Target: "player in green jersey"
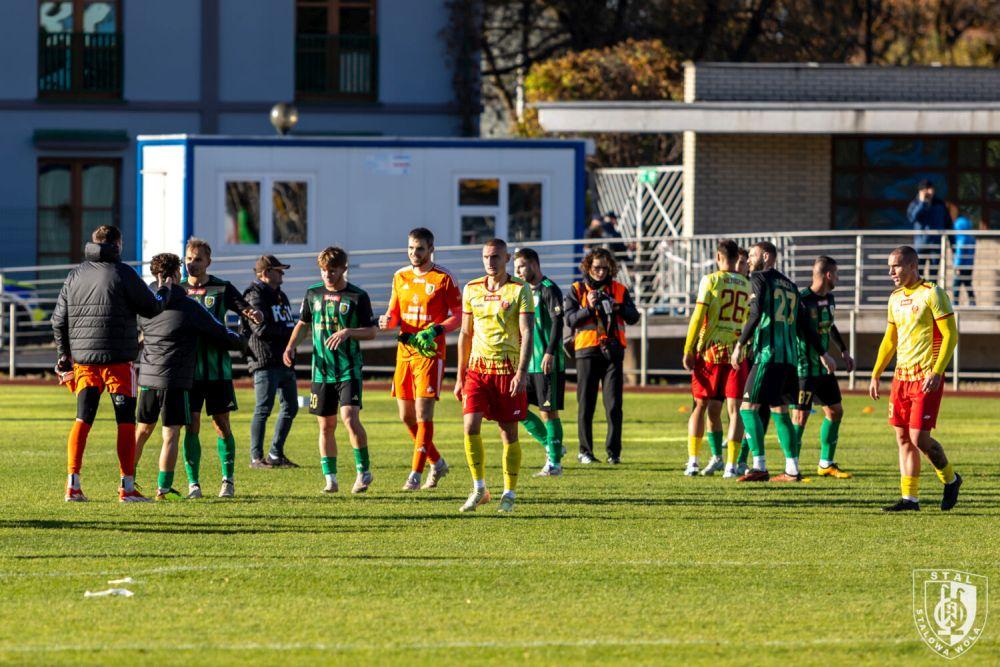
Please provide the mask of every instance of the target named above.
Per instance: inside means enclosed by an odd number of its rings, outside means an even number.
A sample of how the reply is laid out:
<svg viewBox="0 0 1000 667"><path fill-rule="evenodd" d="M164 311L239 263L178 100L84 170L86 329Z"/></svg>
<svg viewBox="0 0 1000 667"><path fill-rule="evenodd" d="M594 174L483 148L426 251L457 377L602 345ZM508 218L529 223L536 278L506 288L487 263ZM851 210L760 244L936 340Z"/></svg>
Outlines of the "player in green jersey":
<svg viewBox="0 0 1000 667"><path fill-rule="evenodd" d="M201 498L200 477L201 444L200 439L200 419L203 405L210 417L217 436L217 445L223 481L219 497L230 497L234 496L234 475L236 446L230 423L230 412L237 409L232 377L232 365L229 351L203 338L197 342L194 382L189 393L191 420L185 430L183 453L189 484L189 498ZM206 241L192 236L187 242L185 252L186 279L181 284L188 296L202 305L219 321L224 324L227 310L241 315L258 324L262 319L262 314L247 303L238 290L229 282L208 274L212 250Z"/></svg>
<svg viewBox="0 0 1000 667"><path fill-rule="evenodd" d="M565 359L562 345L563 327L562 293L558 286L542 274L538 253L529 247L517 251L514 256L515 274L531 286L535 310L532 356L528 366L528 402L538 407L541 418L528 410L524 423L525 429L547 450L547 464L534 476L539 477L558 476L562 474L563 432L559 411L563 410L565 387Z"/></svg>
<svg viewBox="0 0 1000 667"><path fill-rule="evenodd" d="M834 297L832 293L839 279L837 262L829 256L820 256L814 261L811 285L800 292L799 330L809 330L811 337L819 339L822 352L810 346L804 336L799 341L798 370L799 390L793 416L798 448L801 448L802 437L814 400L822 405L825 417L820 430L821 452L817 475L841 479L851 478L851 474L840 470L834 460L840 424L844 414L840 389L835 375L823 365L821 355L829 349L831 338L836 345L848 372L853 370L854 362L834 322Z"/></svg>
<svg viewBox="0 0 1000 667"><path fill-rule="evenodd" d="M745 387L740 412L753 456L753 468L739 479L746 482L768 481L771 477L767 471L764 450L764 427L758 411L762 405L769 405L786 462L784 474L775 477L773 481L801 481L797 460L795 431L788 412L785 395L797 392L796 366L798 359L798 289L792 281L774 268L777 260L777 250L771 242L761 241L751 247L749 253L751 280L750 311L741 335L731 357L734 368L738 368L745 348L753 340L753 362ZM823 361L831 370L835 364L829 354L823 354Z"/></svg>
<svg viewBox="0 0 1000 667"><path fill-rule="evenodd" d="M353 449L357 473L352 493L365 493L372 481L367 436L360 419L362 404L362 356L359 341L373 339L379 330L369 296L365 291L347 281L348 255L342 248L330 246L321 252L318 259L322 281L307 288L300 312L300 320L296 325L283 355L286 366L293 366L297 344L311 331L313 348L310 410L317 418L319 426L319 449L323 473L326 479L325 493L336 493L339 489L337 478L337 448L335 433L338 414L346 429Z"/></svg>

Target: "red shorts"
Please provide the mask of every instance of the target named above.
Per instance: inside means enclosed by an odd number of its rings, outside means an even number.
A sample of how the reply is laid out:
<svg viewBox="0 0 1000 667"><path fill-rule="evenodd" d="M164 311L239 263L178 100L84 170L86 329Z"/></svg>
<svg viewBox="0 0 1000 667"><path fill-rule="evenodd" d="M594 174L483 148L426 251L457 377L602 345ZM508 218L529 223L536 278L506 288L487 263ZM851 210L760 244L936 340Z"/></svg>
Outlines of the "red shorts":
<svg viewBox="0 0 1000 667"><path fill-rule="evenodd" d="M391 395L401 400L413 400L419 398L439 399L444 367L444 361L441 357L430 358L419 356L414 356L407 359L397 358L392 387Z"/></svg>
<svg viewBox="0 0 1000 667"><path fill-rule="evenodd" d="M466 374L463 390L463 414L483 413L487 420L499 422L512 422L524 420L527 412L528 400L527 392L523 392L513 397L509 394L514 374L483 374L469 369Z"/></svg>
<svg viewBox="0 0 1000 667"><path fill-rule="evenodd" d="M89 365L75 364L73 381L75 393L87 387L95 387L110 394L119 394L131 397L136 397L136 377L134 364L129 362L106 365Z"/></svg>
<svg viewBox="0 0 1000 667"><path fill-rule="evenodd" d="M725 399L740 399L742 395L749 371L749 364L746 360L741 364L738 370L734 369L729 362L718 364L706 361L698 357L692 372L691 386L692 394L695 399L705 399L721 401Z"/></svg>
<svg viewBox="0 0 1000 667"><path fill-rule="evenodd" d="M929 431L935 427L944 389L944 378L935 391L930 393L924 393L921 388L924 380L908 381L893 379L891 387L889 410L889 424L895 427Z"/></svg>

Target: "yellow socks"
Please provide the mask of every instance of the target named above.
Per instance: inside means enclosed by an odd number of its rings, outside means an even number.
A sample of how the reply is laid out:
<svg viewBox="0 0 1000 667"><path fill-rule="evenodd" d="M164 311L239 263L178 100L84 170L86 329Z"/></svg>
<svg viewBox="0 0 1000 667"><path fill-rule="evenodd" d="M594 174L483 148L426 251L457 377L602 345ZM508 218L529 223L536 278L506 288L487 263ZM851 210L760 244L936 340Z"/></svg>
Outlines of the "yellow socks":
<svg viewBox="0 0 1000 667"><path fill-rule="evenodd" d="M730 466L735 466L737 463L738 455L741 447L741 443L730 439L727 443L726 464Z"/></svg>
<svg viewBox="0 0 1000 667"><path fill-rule="evenodd" d="M503 448L503 469L505 492L513 492L516 488L521 462L522 455L520 443L517 440L509 444L505 444Z"/></svg>
<svg viewBox="0 0 1000 667"><path fill-rule="evenodd" d="M936 469L936 474L943 484L949 484L955 481L955 474L952 467L952 463L948 462L943 469Z"/></svg>
<svg viewBox="0 0 1000 667"><path fill-rule="evenodd" d="M482 482L485 477L485 452L482 438L480 434L472 435L466 434L464 442L467 460L474 482Z"/></svg>
<svg viewBox="0 0 1000 667"><path fill-rule="evenodd" d="M910 500L917 501L919 494L919 476L909 476L903 475L901 478L901 493L902 497Z"/></svg>
<svg viewBox="0 0 1000 667"><path fill-rule="evenodd" d="M697 459L699 457L699 453L703 437L701 436L694 436L688 435L688 452L689 460Z"/></svg>

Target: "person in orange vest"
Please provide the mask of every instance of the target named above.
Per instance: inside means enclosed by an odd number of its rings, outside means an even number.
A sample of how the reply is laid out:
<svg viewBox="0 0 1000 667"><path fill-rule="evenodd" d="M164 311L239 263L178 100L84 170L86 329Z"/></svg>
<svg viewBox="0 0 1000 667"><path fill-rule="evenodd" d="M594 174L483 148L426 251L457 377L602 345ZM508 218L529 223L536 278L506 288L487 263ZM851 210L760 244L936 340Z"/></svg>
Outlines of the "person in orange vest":
<svg viewBox="0 0 1000 667"><path fill-rule="evenodd" d="M599 386L603 391L603 399L608 426L605 446L608 464L620 464L622 437L623 360L626 345L625 326L638 323L640 315L627 288L613 279L618 274L618 265L612 252L604 248L595 248L585 256L580 267L584 278L573 283L564 301L565 323L573 333L577 372L579 463L590 464L598 462L593 449L593 420Z"/></svg>

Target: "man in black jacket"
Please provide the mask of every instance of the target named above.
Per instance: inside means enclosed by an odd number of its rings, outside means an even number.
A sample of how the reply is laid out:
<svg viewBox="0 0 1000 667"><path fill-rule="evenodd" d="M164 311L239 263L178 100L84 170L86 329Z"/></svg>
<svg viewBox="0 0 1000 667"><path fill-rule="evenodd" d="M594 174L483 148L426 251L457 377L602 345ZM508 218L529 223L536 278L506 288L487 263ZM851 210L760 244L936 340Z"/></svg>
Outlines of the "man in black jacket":
<svg viewBox="0 0 1000 667"><path fill-rule="evenodd" d="M135 461L139 461L145 443L152 433L158 420L162 421L163 446L160 454L157 501L181 495L172 486L177 457L180 429L192 421L187 397L195 376L196 350L199 340L227 350L242 349L242 338L229 330L196 301L186 296L183 288L175 284L172 288L170 303L162 313L152 318L140 318L139 323L144 339L140 362L139 378L140 392ZM171 277L175 283L179 283L181 260L176 254L165 253L154 256L149 270L156 275ZM189 498L202 498L200 486L196 484L190 487Z"/></svg>
<svg viewBox="0 0 1000 667"><path fill-rule="evenodd" d="M121 262L122 237L118 228L104 225L97 228L85 248L86 260L70 272L60 292L51 321L58 353L56 369L77 395L77 416L68 438L68 481L65 498L69 503L87 501L80 487L80 475L87 438L97 412L101 393L106 389L111 396L117 424L117 448L121 477L120 502L143 502L148 500L134 489L135 423L136 397L134 362L138 353L137 314L150 318L162 312L170 297L172 282L170 277L160 280L156 295L147 287L134 269Z"/></svg>
<svg viewBox="0 0 1000 667"><path fill-rule="evenodd" d="M290 266L282 263L272 255L263 255L255 263L257 279L243 294L248 304L262 314L263 320L255 324L247 318L243 319L244 326L250 329L248 366L254 380L256 404L251 423L251 468L299 467L284 455L285 442L298 409L295 368L284 365L282 357L298 318L293 316L289 300L281 288L284 272ZM276 393L281 405L268 457L264 457L263 448L266 422L272 411Z"/></svg>

